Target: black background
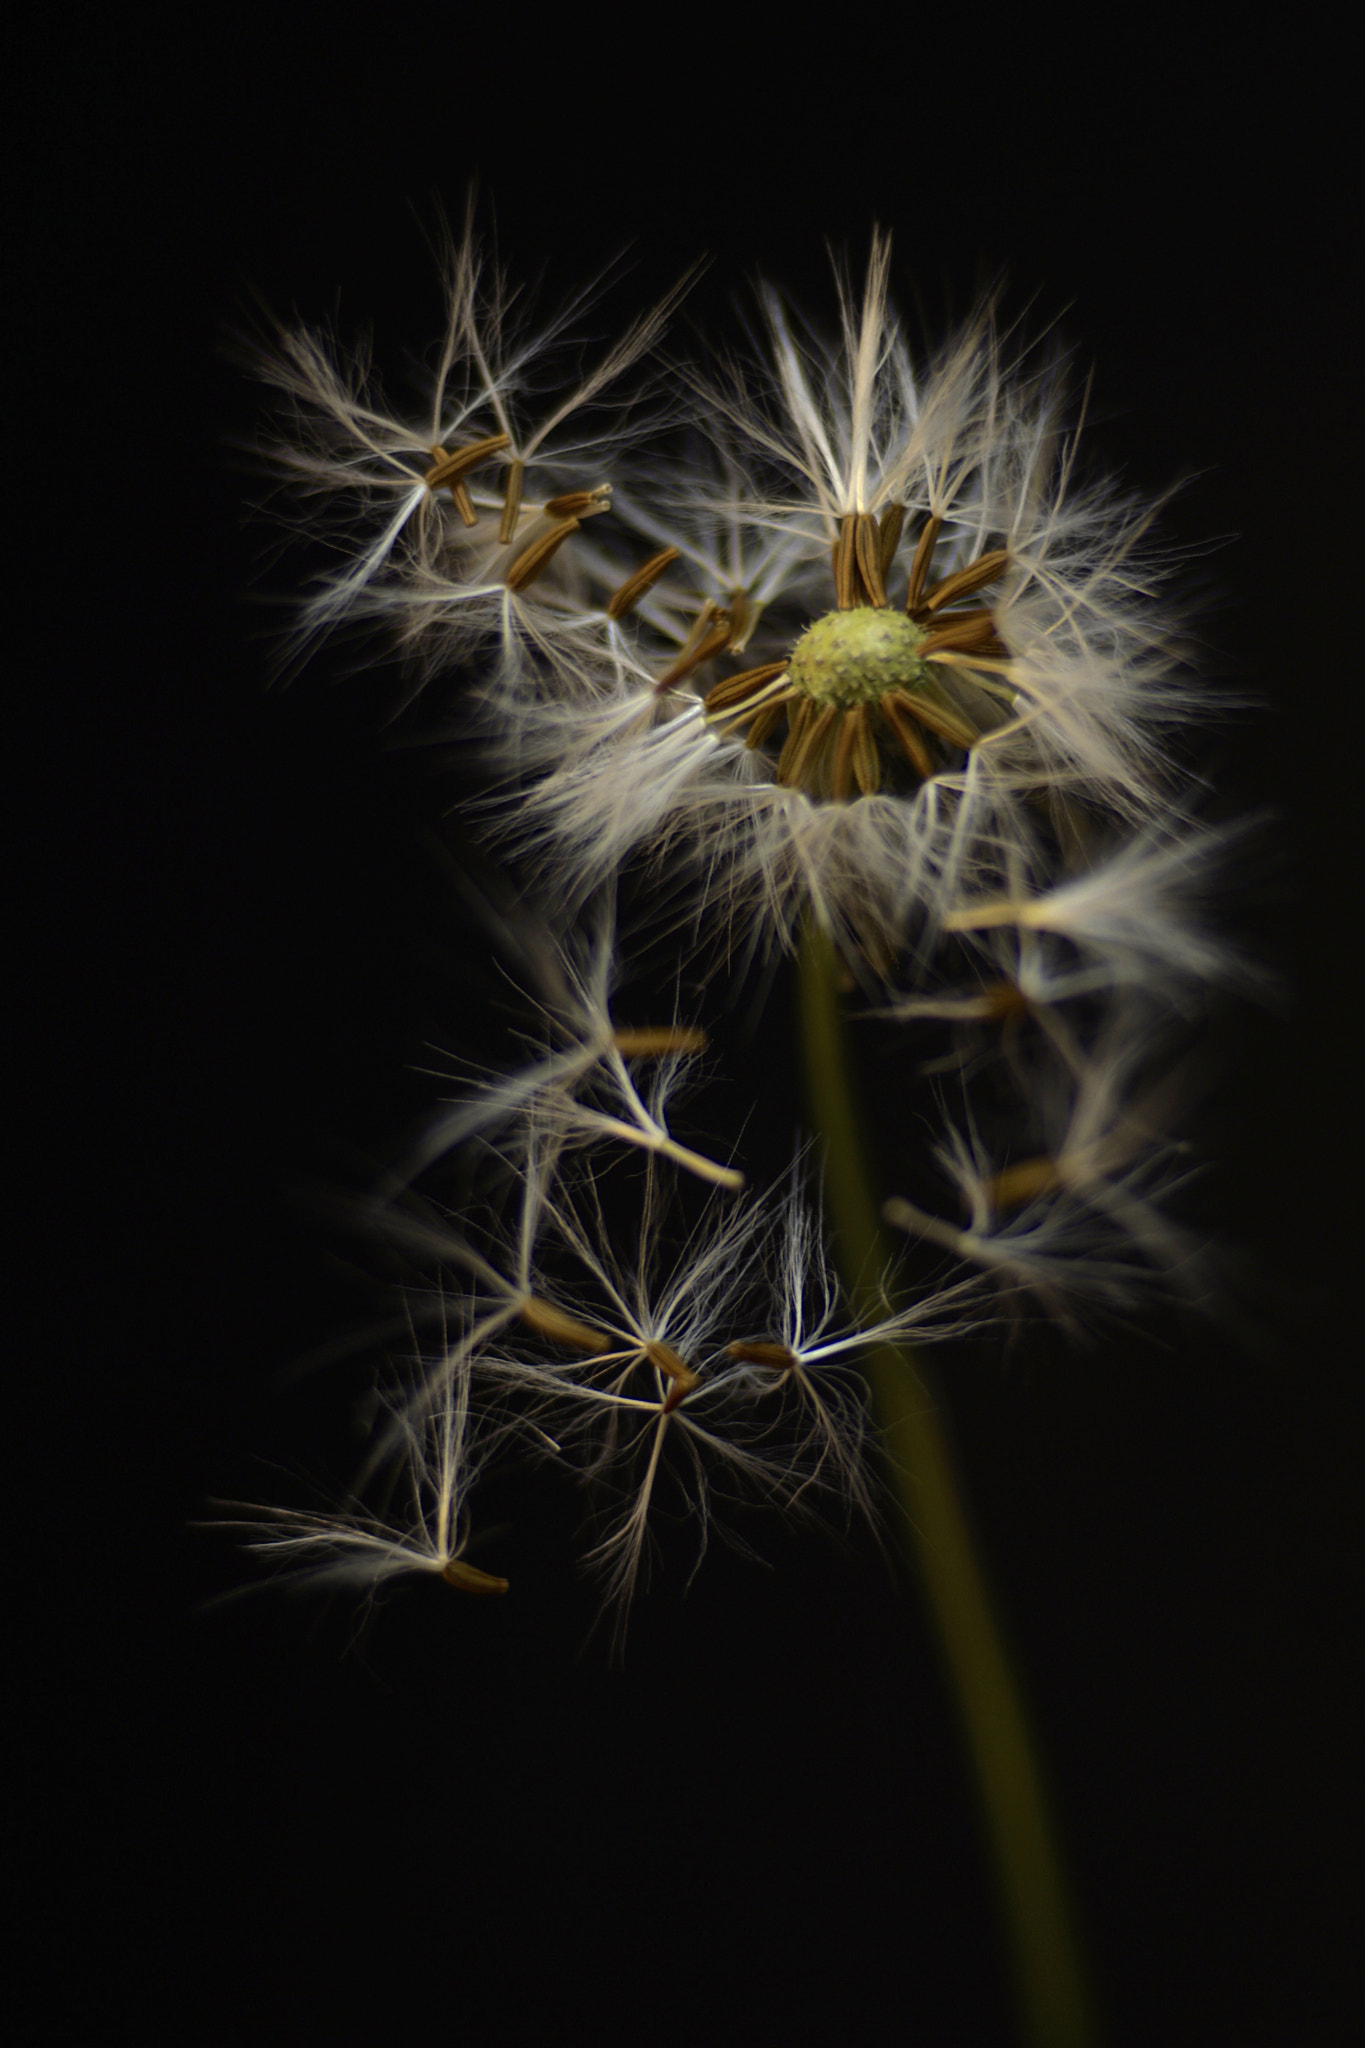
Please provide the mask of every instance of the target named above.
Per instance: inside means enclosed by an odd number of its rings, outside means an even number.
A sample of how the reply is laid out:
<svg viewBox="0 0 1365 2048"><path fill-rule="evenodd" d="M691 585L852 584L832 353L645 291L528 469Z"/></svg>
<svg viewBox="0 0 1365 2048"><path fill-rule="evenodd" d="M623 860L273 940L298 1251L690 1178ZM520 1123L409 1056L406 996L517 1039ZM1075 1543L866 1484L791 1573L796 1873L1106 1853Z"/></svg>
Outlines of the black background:
<svg viewBox="0 0 1365 2048"><path fill-rule="evenodd" d="M37 449L21 482L40 544L13 601L31 635L15 694L45 713L43 750L20 750L20 897L45 945L18 998L35 1031L42 1147L26 1188L43 1255L19 1279L39 1318L14 1374L34 1403L23 1582L41 1594L16 1664L39 1704L38 1939L62 1935L55 2006L188 2040L443 2028L472 2039L1009 2041L1008 1999L967 1774L919 1606L872 1550L753 1526L767 1569L717 1549L687 1595L663 1572L613 1670L573 1563L574 1499L512 1484L487 1505L515 1591L495 1609L400 1590L360 1636L351 1615L268 1594L212 1605L249 1571L224 1540L191 1529L211 1496L290 1497L291 1473L345 1471L348 1367L291 1380L292 1362L369 1313L362 1254L299 1191L356 1178L427 1100L414 1066L469 990L465 935L425 842L443 798L424 758L388 745L393 682L326 656L285 692L268 685L276 618L252 594L291 590L224 443L251 425L257 399L219 349L252 300L374 331L390 370L431 335L440 305L422 232L439 198L456 217L476 171L509 268L539 282L545 309L628 245L631 308L709 255L685 317L716 334L760 267L816 313L830 310L826 239L859 262L873 221L894 233L896 296L935 329L997 274L1096 363L1094 445L1144 491L1193 475L1166 518L1175 539L1227 543L1200 561L1211 667L1261 703L1217 731L1208 760L1227 810L1273 808L1277 819L1230 912L1285 979L1287 1004L1219 1019L1220 1076L1202 1114L1207 1222L1246 1248L1248 1341L1218 1329L966 1363L946 1380L953 1437L1053 1778L1112 2041L1345 2039L1355 1775L1359 1397L1343 1307L1355 1295L1358 556L1344 457L1356 377L1332 85L1279 51L1143 40L1090 59L1059 34L837 23L772 48L672 17L639 46L603 18L469 27L453 9L420 27L246 24L193 46L102 31L37 63L14 246L36 279L17 304Z"/></svg>

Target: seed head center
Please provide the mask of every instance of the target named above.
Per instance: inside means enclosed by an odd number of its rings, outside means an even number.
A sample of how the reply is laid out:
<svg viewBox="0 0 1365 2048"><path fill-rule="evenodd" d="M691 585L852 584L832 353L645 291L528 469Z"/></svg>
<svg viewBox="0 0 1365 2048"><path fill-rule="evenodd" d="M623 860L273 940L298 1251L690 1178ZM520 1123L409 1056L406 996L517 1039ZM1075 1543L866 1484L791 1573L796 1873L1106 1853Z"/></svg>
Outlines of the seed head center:
<svg viewBox="0 0 1365 2048"><path fill-rule="evenodd" d="M822 705L832 705L844 709L876 701L893 689L914 691L926 672L917 651L927 635L904 614L889 608L862 607L826 613L805 630L793 648L788 669L787 683Z"/></svg>

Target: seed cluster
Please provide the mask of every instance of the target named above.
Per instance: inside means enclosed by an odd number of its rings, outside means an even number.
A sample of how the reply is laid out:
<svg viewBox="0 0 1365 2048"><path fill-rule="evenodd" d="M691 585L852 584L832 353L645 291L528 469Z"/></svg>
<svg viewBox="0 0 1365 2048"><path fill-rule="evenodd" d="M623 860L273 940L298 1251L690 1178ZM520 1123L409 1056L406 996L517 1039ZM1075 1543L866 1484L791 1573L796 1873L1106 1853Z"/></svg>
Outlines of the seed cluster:
<svg viewBox="0 0 1365 2048"><path fill-rule="evenodd" d="M441 1335L396 1389L389 1448L406 1450L415 1485L410 1525L259 1510L258 1547L281 1562L370 1585L395 1572L426 1571L470 1592L504 1585L465 1560L464 1497L482 1463L507 1445L569 1465L607 1497L606 1532L589 1557L623 1607L640 1571L660 1492L675 1481L703 1539L718 1476L792 1506L828 1487L866 1506L865 1405L838 1377L871 1346L945 1338L1040 1302L1055 1324L1127 1313L1170 1275L1191 1286L1200 1260L1161 1202L1185 1170L1169 1132L1168 1042L1195 988L1225 969L1189 900L1212 844L1171 795L1167 732L1192 706L1143 551L1151 513L1110 486L1079 487L1057 379L1008 362L987 313L924 369L886 300L887 244L876 240L861 310L845 302L841 341L796 334L776 295L765 296L771 360L674 391L660 374L617 408L602 394L654 346L663 311L637 324L570 390L554 390L499 278L490 289L472 234L453 258L448 329L423 417L395 415L306 330L282 339L267 371L292 408L279 456L314 525L319 497L339 506L339 568L308 601L301 640L351 617L382 617L477 733L494 766L468 817L511 867L508 957L525 967L530 1031L505 1070L460 1089L395 1176L391 1208L444 1156L465 1147L474 1212L402 1225L439 1265L424 1317ZM741 1165L743 1129L678 1135L672 1117L682 1079L708 1051L700 1007L803 934L827 996L841 974L905 1034L902 1098L926 1074L891 1180L933 1204L892 1195L882 1219L954 1264L877 1274L847 1294L831 1268L809 1177L753 1193ZM627 1023L615 1000L639 958L668 962L668 1001ZM643 899L660 914L646 941L619 929L620 904ZM763 1101L760 1122L796 1119L794 1105Z"/></svg>
<svg viewBox="0 0 1365 2048"><path fill-rule="evenodd" d="M846 515L834 553L834 578L840 604L805 628L785 661L769 663L718 683L706 695L708 715L746 733L747 746L758 749L784 727L786 736L776 759L775 779L821 800L874 795L898 766L927 781L953 751L967 750L998 720L981 710L981 684L1010 702L1013 694L993 679L1008 657L988 607L965 607L960 601L999 581L1009 565L1006 550L992 550L928 587L924 587L942 522L930 517L924 524L912 564L903 612L886 602L886 583L902 528L905 508L898 506L880 523L865 515ZM978 685L973 693L957 683L963 673Z"/></svg>

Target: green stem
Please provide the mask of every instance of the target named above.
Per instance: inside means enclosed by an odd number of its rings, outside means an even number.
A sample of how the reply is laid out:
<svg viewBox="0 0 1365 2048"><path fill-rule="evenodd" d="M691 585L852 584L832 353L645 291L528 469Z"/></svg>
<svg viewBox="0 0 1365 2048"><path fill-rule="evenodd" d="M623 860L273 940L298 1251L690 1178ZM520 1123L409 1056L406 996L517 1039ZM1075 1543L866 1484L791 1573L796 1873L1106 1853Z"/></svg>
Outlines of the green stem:
<svg viewBox="0 0 1365 2048"><path fill-rule="evenodd" d="M995 1618L945 1435L924 1372L908 1347L882 1346L866 1362L873 1406L904 1515L906 1536L921 1577L965 1727L992 1849L1025 2038L1036 2048L1094 2048L1101 2037L1082 1967L1062 1866L1019 1688ZM879 1315L877 1287L889 1261L865 1159L844 1050L834 950L826 937L808 928L800 955L800 1004L808 1089L817 1125L825 1141L825 1199L856 1314L869 1322Z"/></svg>

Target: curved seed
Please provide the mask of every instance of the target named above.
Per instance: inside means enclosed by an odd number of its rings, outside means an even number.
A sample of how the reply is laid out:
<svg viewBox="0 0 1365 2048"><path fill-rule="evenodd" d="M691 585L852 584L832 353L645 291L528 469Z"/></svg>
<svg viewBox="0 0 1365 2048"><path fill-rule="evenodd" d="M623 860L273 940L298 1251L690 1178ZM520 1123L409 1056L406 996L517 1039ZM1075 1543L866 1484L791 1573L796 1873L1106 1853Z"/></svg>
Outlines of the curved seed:
<svg viewBox="0 0 1365 2048"><path fill-rule="evenodd" d="M508 569L503 579L507 589L514 592L526 589L538 578L565 540L581 526L577 516L564 519L534 540L518 554Z"/></svg>
<svg viewBox="0 0 1365 2048"><path fill-rule="evenodd" d="M924 611L932 612L960 597L964 597L999 579L1008 565L1008 553L1004 550L994 550L982 555L976 561L949 575L931 589L924 600Z"/></svg>
<svg viewBox="0 0 1365 2048"><path fill-rule="evenodd" d="M618 587L609 600L606 609L609 617L619 619L627 615L671 564L679 558L680 550L670 544L650 558Z"/></svg>
<svg viewBox="0 0 1365 2048"><path fill-rule="evenodd" d="M483 1572L459 1559L452 1559L443 1567L440 1575L447 1583L459 1590L479 1595L502 1594L509 1590L509 1581Z"/></svg>

